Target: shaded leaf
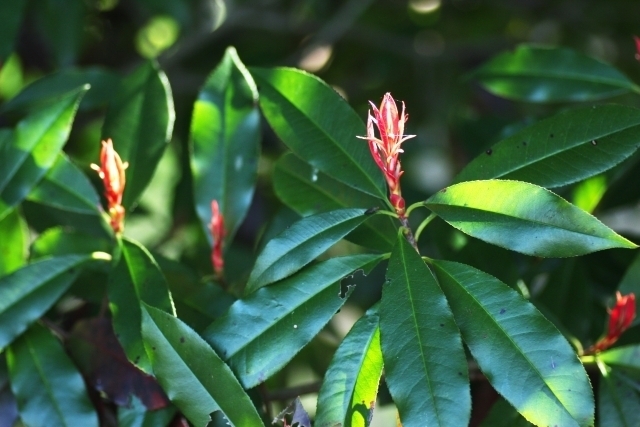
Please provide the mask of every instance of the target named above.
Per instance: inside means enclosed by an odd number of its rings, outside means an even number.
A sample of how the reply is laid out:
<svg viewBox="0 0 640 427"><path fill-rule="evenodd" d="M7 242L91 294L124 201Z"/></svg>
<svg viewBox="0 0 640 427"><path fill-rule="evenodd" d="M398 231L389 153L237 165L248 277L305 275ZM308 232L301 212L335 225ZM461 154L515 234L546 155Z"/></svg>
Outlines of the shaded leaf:
<svg viewBox="0 0 640 427"><path fill-rule="evenodd" d="M257 174L257 167L260 149L260 115L258 109L258 94L253 79L239 58L234 47L228 47L220 64L208 78L195 103L191 125L191 139L192 143L191 160L193 175L196 210L204 228L207 238L211 241L209 226L211 219L211 200L217 200L225 220L226 234L226 241L230 242L246 215L252 200Z"/></svg>
<svg viewBox="0 0 640 427"><path fill-rule="evenodd" d="M489 413L480 426L481 427L528 427L533 426L512 407L507 401L500 397L493 405Z"/></svg>
<svg viewBox="0 0 640 427"><path fill-rule="evenodd" d="M340 283L343 278L358 269L367 271L381 260L383 256L366 254L335 258L314 264L274 285L262 288L233 304L225 315L215 321L203 332L202 336L229 364L245 388L251 388L265 381L287 364L298 352L314 338L344 304L351 289L347 290L347 295L342 295Z"/></svg>
<svg viewBox="0 0 640 427"><path fill-rule="evenodd" d="M425 202L425 206L431 210L454 227L472 236L493 244L524 254L543 257L570 257L611 248L636 248L636 245L616 233L591 215L544 188L524 182L501 180L488 180L459 183L446 188L435 194Z"/></svg>
<svg viewBox="0 0 640 427"><path fill-rule="evenodd" d="M83 94L87 91L89 87L84 87L59 97L56 103L33 113L18 123L15 131L0 130L0 219L7 215L11 209L25 198L36 183L44 176L55 161L60 151L67 140L78 104Z"/></svg>
<svg viewBox="0 0 640 427"><path fill-rule="evenodd" d="M143 302L173 314L175 312L166 281L156 262L146 248L133 241L123 238L119 243L119 251L114 255L112 272L109 276L108 287L109 306L112 314L113 328L129 360L146 373L151 373L150 362L144 349L140 327L142 316L140 303Z"/></svg>
<svg viewBox="0 0 640 427"><path fill-rule="evenodd" d="M471 399L467 363L459 332L444 295L438 284L420 256L400 233L397 243L392 253L387 270L387 282L384 286L380 306L380 339L387 385L397 407L402 425L406 427L430 425L445 427L468 426L471 410Z"/></svg>
<svg viewBox="0 0 640 427"><path fill-rule="evenodd" d="M38 27L42 32L43 42L47 44L58 66L65 67L75 64L82 45L85 28L85 15L88 11L88 4L72 0L42 0L34 11L38 20Z"/></svg>
<svg viewBox="0 0 640 427"><path fill-rule="evenodd" d="M630 379L624 377L624 373L614 368L604 366L606 375L601 376L598 397L598 421L600 426L613 427L630 427L640 425L640 394L635 386L629 383Z"/></svg>
<svg viewBox="0 0 640 427"><path fill-rule="evenodd" d="M613 66L566 48L551 48L521 44L515 51L503 53L492 59L475 72L475 76L484 87L493 94L514 100L543 103L547 102L592 101L638 90L637 86Z"/></svg>
<svg viewBox="0 0 640 427"><path fill-rule="evenodd" d="M455 179L455 182L483 179L499 178L524 181L550 188L570 184L587 178L608 170L632 155L640 145L640 110L632 107L617 105L600 105L572 109L536 123L499 142L468 164Z"/></svg>
<svg viewBox="0 0 640 427"><path fill-rule="evenodd" d="M318 214L303 218L296 222L266 244L257 259L245 289L245 295L256 290L286 277L297 271L317 257L367 219L364 209L342 209Z"/></svg>
<svg viewBox="0 0 640 427"><path fill-rule="evenodd" d="M52 336L50 332L41 326L33 325L27 332L7 349L7 363L12 389L17 399L20 417L27 425L37 426L52 425L68 427L83 426L99 426L98 417L88 397L82 377L66 354L58 340Z"/></svg>
<svg viewBox="0 0 640 427"><path fill-rule="evenodd" d="M111 401L121 407L142 405L148 410L155 410L169 406L169 400L154 377L146 374L134 366L127 358L114 333L110 320L106 318L91 318L79 321L75 324L68 342L68 347L74 360L93 388L102 393Z"/></svg>
<svg viewBox="0 0 640 427"><path fill-rule="evenodd" d="M294 153L314 167L335 179L361 191L386 200L386 189L383 177L371 157L367 143L355 137L365 135L365 127L361 119L338 93L318 78L301 70L288 68L250 68L258 86L260 97L260 106L266 119L275 132Z"/></svg>
<svg viewBox="0 0 640 427"><path fill-rule="evenodd" d="M293 401L283 410L279 413L273 421L272 424L274 424L279 421L286 425L301 427L311 427L311 421L309 416L302 404L299 397L298 397ZM287 415L291 415L291 420L290 425L287 421Z"/></svg>
<svg viewBox="0 0 640 427"><path fill-rule="evenodd" d="M4 276L16 270L25 264L27 257L27 251L29 239L29 231L26 223L17 210L13 210L0 220L0 236L3 236L0 240L0 277Z"/></svg>
<svg viewBox="0 0 640 427"><path fill-rule="evenodd" d="M195 427L205 427L210 420L210 413L221 410L231 426L245 427L264 426L255 408L231 371L199 335L178 319L162 311L145 305L142 309L143 316L142 329L145 345L157 379L172 401Z"/></svg>
<svg viewBox="0 0 640 427"><path fill-rule="evenodd" d="M118 427L160 427L169 426L169 424L176 414L176 409L173 405L162 409L150 411L135 397L133 397L130 406L122 407L118 408Z"/></svg>
<svg viewBox="0 0 640 427"><path fill-rule="evenodd" d="M364 427L370 425L383 366L382 354L380 346L380 338L378 304L367 312L352 328L339 346L325 375L318 397L318 407L315 420L315 427L333 427L337 425L348 427Z"/></svg>
<svg viewBox="0 0 640 427"><path fill-rule="evenodd" d="M79 267L90 260L91 256L83 255L69 255L40 260L27 265L9 275L0 278L0 350L10 343L26 330L28 326L44 314L60 297L69 287L78 275L80 271Z"/></svg>
<svg viewBox="0 0 640 427"><path fill-rule="evenodd" d="M126 172L127 183L123 198L123 206L131 209L151 179L154 171L172 134L175 115L171 91L166 75L151 62L142 65L131 74L123 79L115 97L109 105L102 131L102 139L112 138L115 149L124 161L129 161L129 166Z"/></svg>
<svg viewBox="0 0 640 427"><path fill-rule="evenodd" d="M613 348L599 354L598 359L602 361L607 365L613 368L622 368L635 371L640 374L640 345L630 345L621 347Z"/></svg>
<svg viewBox="0 0 640 427"><path fill-rule="evenodd" d="M274 190L281 201L301 215L306 216L335 209L356 207L368 209L378 207L384 207L384 203L379 199L335 180L328 175L315 169L292 153L287 153L278 160L275 166L273 177ZM355 243L386 251L389 251L395 241L396 231L391 218L386 216L376 216L345 237Z"/></svg>
<svg viewBox="0 0 640 427"><path fill-rule="evenodd" d="M90 254L94 252L103 252L110 253L113 247L113 242L105 239L100 239L78 232L74 232L61 227L47 229L47 230L39 235L30 248L31 256L31 260L53 255L57 256L75 254Z"/></svg>
<svg viewBox="0 0 640 427"><path fill-rule="evenodd" d="M58 97L82 85L88 84L92 86L80 103L80 110L94 109L106 103L116 91L119 80L118 76L108 69L97 67L88 67L81 69L64 69L45 76L33 82L0 108L1 112L5 113L12 112L23 113L36 108L42 108L49 105Z"/></svg>
<svg viewBox="0 0 640 427"><path fill-rule="evenodd" d="M5 0L0 3L0 67L2 66L14 49L14 45L21 23L26 4L25 0Z"/></svg>
<svg viewBox="0 0 640 427"><path fill-rule="evenodd" d="M0 427L14 427L17 419L18 419L18 411L16 399L12 392L10 387L7 366L6 367L5 353L0 356L0 414L3 414L0 418Z"/></svg>
<svg viewBox="0 0 640 427"><path fill-rule="evenodd" d="M558 425L563 426L592 426L594 410L593 395L588 377L574 350L556 328L537 311L535 307L514 290L488 274L466 265L447 261L433 261L433 267L440 285L446 295L465 342L480 368L493 387L530 422L538 426Z"/></svg>

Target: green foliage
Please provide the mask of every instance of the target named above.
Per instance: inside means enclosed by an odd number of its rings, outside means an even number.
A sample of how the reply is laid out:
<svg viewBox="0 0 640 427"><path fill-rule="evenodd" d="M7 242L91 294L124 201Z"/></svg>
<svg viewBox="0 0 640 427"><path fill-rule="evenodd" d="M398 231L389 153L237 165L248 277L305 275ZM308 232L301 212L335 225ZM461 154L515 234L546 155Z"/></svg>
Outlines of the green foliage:
<svg viewBox="0 0 640 427"><path fill-rule="evenodd" d="M623 49L604 36L617 29L603 27L570 48L524 43L551 32L544 17L535 25L520 15L507 19L481 3L469 18L464 2L440 2L429 11L412 1L399 14L392 2L317 2L240 4L225 25L225 3L194 0L84 2L43 0L42 4L5 1L0 7L0 417L27 425L166 427L178 425L254 427L272 422L305 427L400 425L407 427L524 426L628 427L640 424L640 328L632 295L640 294L640 257L627 250L639 247L640 93L631 42ZM514 51L496 53L493 43L482 49L482 31L506 32ZM440 36L453 21L474 46ZM279 42L249 27L260 20L260 32L281 31ZM477 390L495 390L499 399L484 398ZM317 397L317 407L305 400L304 393ZM485 60L474 72L466 67Z"/></svg>

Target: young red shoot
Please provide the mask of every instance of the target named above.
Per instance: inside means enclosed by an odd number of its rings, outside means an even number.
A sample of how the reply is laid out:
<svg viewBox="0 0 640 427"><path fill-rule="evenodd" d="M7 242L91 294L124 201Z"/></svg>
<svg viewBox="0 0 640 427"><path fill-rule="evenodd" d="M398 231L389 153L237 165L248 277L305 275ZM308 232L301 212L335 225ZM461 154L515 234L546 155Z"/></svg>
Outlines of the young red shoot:
<svg viewBox="0 0 640 427"><path fill-rule="evenodd" d="M103 181L108 207L108 213L110 217L110 224L113 230L117 234L123 233L124 225L125 210L122 204L122 199L126 182L125 175L125 171L128 166L128 162L123 162L118 154L115 150L111 139L107 139L106 141L102 141L102 148L100 154L100 166L91 163L91 168L97 171L99 176Z"/></svg>

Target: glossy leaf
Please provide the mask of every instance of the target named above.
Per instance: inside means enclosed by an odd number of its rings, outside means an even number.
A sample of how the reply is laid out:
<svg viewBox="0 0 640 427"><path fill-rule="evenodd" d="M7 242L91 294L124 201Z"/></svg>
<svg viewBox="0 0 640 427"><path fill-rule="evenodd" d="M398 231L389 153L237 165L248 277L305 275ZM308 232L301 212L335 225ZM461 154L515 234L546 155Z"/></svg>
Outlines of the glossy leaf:
<svg viewBox="0 0 640 427"><path fill-rule="evenodd" d="M317 335L346 301L348 294L342 297L340 283L343 278L359 269L367 271L381 260L380 255L354 255L346 257L335 258L312 265L292 276L272 286L263 288L236 302L231 306L225 315L215 321L203 332L203 336L232 368L245 388L251 388L265 381L277 372Z"/></svg>
<svg viewBox="0 0 640 427"><path fill-rule="evenodd" d="M434 272L442 289L446 295L465 342L480 368L493 387L530 422L538 426L592 426L594 411L593 394L588 377L575 352L558 330L518 293L490 275L467 265L446 261L433 261Z"/></svg>
<svg viewBox="0 0 640 427"><path fill-rule="evenodd" d="M12 389L17 398L20 416L26 425L35 426L53 425L66 427L85 426L90 427L99 425L97 415L89 399L83 379L57 339L42 326L34 325L7 350L7 361Z"/></svg>
<svg viewBox="0 0 640 427"><path fill-rule="evenodd" d="M231 46L226 51L221 63L208 78L195 103L191 125L191 139L192 143L191 160L193 175L196 210L210 242L209 224L212 216L211 201L217 200L225 220L226 240L230 242L246 215L252 200L257 174L257 167L260 149L260 116L258 108L258 93L253 79L244 65L240 60L235 49Z"/></svg>
<svg viewBox="0 0 640 427"><path fill-rule="evenodd" d="M94 187L84 173L64 154L60 153L55 162L43 178L27 196L27 200L56 207L61 210L99 217L101 219L100 199Z"/></svg>
<svg viewBox="0 0 640 427"><path fill-rule="evenodd" d="M600 426L613 427L630 427L640 425L640 394L634 381L625 377L624 373L614 368L603 366L606 371L606 375L601 376L598 397L598 420Z"/></svg>
<svg viewBox="0 0 640 427"><path fill-rule="evenodd" d="M366 142L355 137L366 135L365 127L362 120L337 92L316 77L301 70L286 68L265 69L261 68L251 68L250 70L256 81L260 95L260 106L267 121L282 141L298 156L306 161L314 167L335 179L361 191L386 200L386 187L381 173L373 161Z"/></svg>
<svg viewBox="0 0 640 427"><path fill-rule="evenodd" d="M245 427L264 426L252 403L229 368L199 335L178 319L162 311L146 305L142 310L143 315L142 328L145 345L157 379L172 401L195 427L205 427L208 423L212 412L221 411L231 426Z"/></svg>
<svg viewBox="0 0 640 427"><path fill-rule="evenodd" d="M292 153L287 153L280 158L275 166L273 177L273 183L276 194L281 201L301 215L306 216L335 209L356 207L369 209L379 207L384 207L384 203L377 198L348 186L319 171L300 159ZM396 232L391 218L386 216L375 216L348 235L347 239L362 245L386 251L390 251L395 240Z"/></svg>
<svg viewBox="0 0 640 427"><path fill-rule="evenodd" d="M139 326L142 320L141 302L174 314L175 312L166 281L154 259L144 247L130 240L124 239L119 242L119 252L114 255L113 268L109 277L108 288L109 305L112 314L113 328L129 360L146 373L152 373L150 363L145 351Z"/></svg>
<svg viewBox="0 0 640 427"><path fill-rule="evenodd" d="M456 178L455 182L483 179L501 178L524 181L550 188L567 185L587 178L608 170L633 154L640 145L640 109L621 105L599 105L572 109L536 123L499 142L468 164Z"/></svg>
<svg viewBox="0 0 640 427"><path fill-rule="evenodd" d="M387 385L399 412L400 419L404 427L422 426L463 427L468 425L471 411L471 399L467 363L459 332L444 294L421 257L407 241L403 235L399 233L397 243L390 257L380 305L380 336Z"/></svg>
<svg viewBox="0 0 640 427"><path fill-rule="evenodd" d="M152 63L145 63L124 79L108 109L102 131L102 139L112 138L115 149L123 160L130 163L126 173L126 186L122 203L127 209L132 207L151 179L157 165L172 134L175 115L171 91L166 75Z"/></svg>
<svg viewBox="0 0 640 427"><path fill-rule="evenodd" d="M628 346L624 346L611 349L601 353L598 355L598 359L602 361L608 366L616 368L623 368L627 370L633 370L640 374L640 345L632 345Z"/></svg>
<svg viewBox="0 0 640 427"><path fill-rule="evenodd" d="M506 400L499 398L493 405L489 413L480 426L481 427L529 427L533 425L529 422L516 411Z"/></svg>
<svg viewBox="0 0 640 427"><path fill-rule="evenodd" d="M70 255L40 260L27 265L9 275L0 278L0 350L26 330L28 326L44 314L59 298L69 287L78 275L80 266L90 260L91 256L83 255Z"/></svg>
<svg viewBox="0 0 640 427"><path fill-rule="evenodd" d="M0 108L3 113L12 112L22 113L37 108L41 108L51 104L58 97L82 85L89 84L91 88L80 103L80 110L92 109L102 106L111 98L116 91L119 80L118 76L109 70L98 67L90 67L82 69L64 69L36 80Z"/></svg>
<svg viewBox="0 0 640 427"><path fill-rule="evenodd" d="M23 13L25 9L26 3L24 0L5 0L0 3L0 64L4 64L4 63L14 49L14 45L22 20Z"/></svg>
<svg viewBox="0 0 640 427"><path fill-rule="evenodd" d="M44 176L55 161L60 151L66 142L68 137L79 101L89 87L84 87L63 96L54 104L33 113L21 121L13 132L4 130L0 133L0 219L7 215L12 208L23 200L39 180Z"/></svg>
<svg viewBox="0 0 640 427"><path fill-rule="evenodd" d="M425 206L456 228L467 234L493 244L524 254L542 257L570 257L611 248L636 248L636 245L619 235L591 215L544 188L524 182L501 180L487 180L460 183L446 188L435 194L425 202Z"/></svg>
<svg viewBox="0 0 640 427"><path fill-rule="evenodd" d="M565 48L550 48L528 45L521 45L515 51L503 53L492 59L473 74L487 90L496 95L515 100L541 103L575 101L592 101L638 90L637 86L614 67L598 60Z"/></svg>
<svg viewBox="0 0 640 427"><path fill-rule="evenodd" d="M372 416L383 366L382 354L380 346L380 338L378 304L371 309L355 324L339 346L325 375L318 397L318 409L316 413L315 427L333 427L337 425L355 427L363 427L368 426Z"/></svg>
<svg viewBox="0 0 640 427"><path fill-rule="evenodd" d="M0 221L0 259L0 277L4 276L16 270L24 265L27 258L27 251L29 240L29 231L26 223L17 210L13 210L2 219Z"/></svg>
<svg viewBox="0 0 640 427"><path fill-rule="evenodd" d="M32 244L30 250L31 260L49 256L57 256L75 254L90 254L94 252L99 252L110 253L113 248L113 242L105 239L100 239L78 232L74 232L62 227L54 227L47 230L39 235L37 239Z"/></svg>
<svg viewBox="0 0 640 427"><path fill-rule="evenodd" d="M265 286L291 275L320 255L326 250L345 236L368 218L364 209L342 209L310 216L299 220L267 243L257 259L246 286L245 295L253 292L261 287Z"/></svg>

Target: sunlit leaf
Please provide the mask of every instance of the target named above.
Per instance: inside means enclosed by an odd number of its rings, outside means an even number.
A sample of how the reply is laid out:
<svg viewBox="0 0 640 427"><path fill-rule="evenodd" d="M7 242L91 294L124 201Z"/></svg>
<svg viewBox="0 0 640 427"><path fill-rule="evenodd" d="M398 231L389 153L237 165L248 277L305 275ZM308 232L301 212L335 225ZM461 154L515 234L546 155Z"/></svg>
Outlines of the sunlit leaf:
<svg viewBox="0 0 640 427"><path fill-rule="evenodd" d="M0 259L0 277L8 274L16 270L25 264L27 257L27 251L29 240L28 226L17 210L13 210L2 219L0 221Z"/></svg>
<svg viewBox="0 0 640 427"><path fill-rule="evenodd" d="M169 83L164 73L151 62L146 62L123 80L108 109L102 131L103 139L111 138L115 149L123 160L130 163L126 173L127 182L122 203L127 208L132 207L151 179L157 165L172 134L175 115L172 95Z"/></svg>
<svg viewBox="0 0 640 427"><path fill-rule="evenodd" d="M547 426L551 425L588 427L593 426L594 409L593 394L588 377L574 350L554 326L537 311L535 307L514 290L488 274L469 266L448 261L433 261L433 268L439 283L446 296L466 345L491 385L530 422L538 426Z"/></svg>
<svg viewBox="0 0 640 427"><path fill-rule="evenodd" d="M435 194L425 202L425 206L456 228L472 236L493 244L521 253L543 257L570 257L611 248L637 248L635 244L617 234L594 217L546 189L525 182L501 180L487 180L465 182L448 187Z"/></svg>
<svg viewBox="0 0 640 427"><path fill-rule="evenodd" d="M380 339L378 304L371 309L355 324L339 346L325 375L318 397L318 409L316 413L315 427L332 427L338 425L357 427L363 427L368 426L372 418L383 364Z"/></svg>
<svg viewBox="0 0 640 427"><path fill-rule="evenodd" d="M372 158L366 142L355 137L365 135L365 127L362 120L337 92L316 77L301 70L285 68L266 69L262 68L251 68L250 70L256 81L260 95L260 105L265 117L280 139L298 156L306 161L314 167L335 179L359 190L386 200L386 191L383 177Z"/></svg>
<svg viewBox="0 0 640 427"><path fill-rule="evenodd" d="M215 321L203 332L203 336L229 364L245 388L251 388L263 382L276 373L316 336L345 302L350 291L342 297L340 282L343 278L359 269L369 270L381 260L381 256L369 254L335 258L312 265L274 285L262 288L233 304L225 315Z"/></svg>
<svg viewBox="0 0 640 427"><path fill-rule="evenodd" d="M209 240L212 240L208 229L211 218L211 200L217 200L225 220L226 240L230 241L247 213L252 200L257 173L257 166L260 148L260 116L257 103L258 94L253 79L239 58L234 48L230 47L219 65L208 78L194 106L191 125L191 139L192 143L191 162L193 174L196 209Z"/></svg>
<svg viewBox="0 0 640 427"><path fill-rule="evenodd" d="M82 377L66 354L61 344L48 330L38 325L33 325L25 334L7 349L7 362L12 390L16 396L21 419L29 426L40 426L51 425L68 427L83 426L90 427L99 425L98 417L90 400Z"/></svg>
<svg viewBox="0 0 640 427"><path fill-rule="evenodd" d="M455 182L483 179L501 178L524 181L551 188L573 183L606 171L632 155L640 145L640 110L632 107L617 105L600 105L573 109L536 123L499 142L468 164L455 179Z"/></svg>
<svg viewBox="0 0 640 427"><path fill-rule="evenodd" d="M143 314L142 329L146 349L152 364L154 374L172 401L195 427L205 427L208 423L212 412L221 411L231 426L246 427L263 427L263 423L251 401L229 368L199 335L178 319L167 313L149 306L142 307Z"/></svg>
<svg viewBox="0 0 640 427"><path fill-rule="evenodd" d="M476 71L474 75L487 90L499 96L520 101L544 103L548 102L591 101L639 90L636 85L615 68L598 60L565 48L551 48L529 45L520 45L515 51L503 53L495 57Z"/></svg>
<svg viewBox="0 0 640 427"><path fill-rule="evenodd" d="M29 115L19 123L14 132L4 129L0 130L0 219L7 215L11 209L25 198L33 187L47 172L54 163L67 140L79 101L88 88L87 86L66 94L58 99L56 103Z"/></svg>
<svg viewBox="0 0 640 427"><path fill-rule="evenodd" d="M438 284L419 254L400 233L387 267L387 282L383 288L380 310L380 333L386 383L398 409L402 425L406 427L420 426L463 427L468 426L471 410L471 399L467 363L460 335L447 301Z"/></svg>

